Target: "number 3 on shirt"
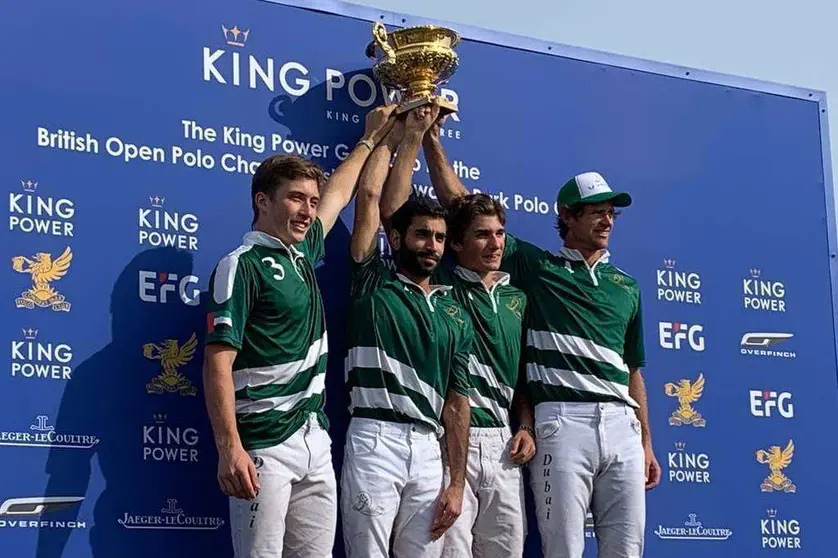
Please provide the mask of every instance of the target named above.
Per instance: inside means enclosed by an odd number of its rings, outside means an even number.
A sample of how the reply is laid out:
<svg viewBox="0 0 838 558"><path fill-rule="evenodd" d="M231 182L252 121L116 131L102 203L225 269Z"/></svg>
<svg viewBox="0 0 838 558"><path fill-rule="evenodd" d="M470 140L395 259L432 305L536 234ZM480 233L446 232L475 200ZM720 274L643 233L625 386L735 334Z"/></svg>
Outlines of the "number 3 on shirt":
<svg viewBox="0 0 838 558"><path fill-rule="evenodd" d="M261 259L262 262L270 263L270 267L275 270L279 270L273 276L274 280L280 281L284 279L285 275L284 269L280 264L275 261L273 257L267 256Z"/></svg>

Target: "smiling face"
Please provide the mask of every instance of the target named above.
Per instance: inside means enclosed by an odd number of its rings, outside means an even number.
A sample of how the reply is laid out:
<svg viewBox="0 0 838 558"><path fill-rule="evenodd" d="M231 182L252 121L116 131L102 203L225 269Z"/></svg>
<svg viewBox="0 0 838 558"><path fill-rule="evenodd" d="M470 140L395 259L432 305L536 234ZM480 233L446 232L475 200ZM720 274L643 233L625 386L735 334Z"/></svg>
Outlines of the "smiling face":
<svg viewBox="0 0 838 558"><path fill-rule="evenodd" d="M253 223L256 229L278 238L288 245L296 244L302 241L316 218L320 199L319 189L325 178L321 170L313 163L301 157L275 155L264 159L254 175L251 191L254 216Z"/></svg>
<svg viewBox="0 0 838 558"><path fill-rule="evenodd" d="M593 251L607 249L615 219L619 214L610 201L596 204L583 205L581 213L571 212L566 208L562 208L562 219L567 227L565 242L568 246L572 246L576 249Z"/></svg>
<svg viewBox="0 0 838 558"><path fill-rule="evenodd" d="M504 226L497 215L477 215L465 230L461 242L452 242L451 248L456 252L459 265L478 273L485 273L496 271L500 269L505 243L505 231Z"/></svg>
<svg viewBox="0 0 838 558"><path fill-rule="evenodd" d="M319 202L319 193L317 181L306 178L291 180L282 180L279 188L271 196L263 191L256 194L256 204L259 209L259 226L287 244L296 244L304 239L307 232L317 215L317 210Z"/></svg>
<svg viewBox="0 0 838 558"><path fill-rule="evenodd" d="M404 236L395 231L391 235L391 240L393 247L397 252L398 265L400 270L404 270L410 275L423 278L431 276L442 258L444 252L447 226L444 218L433 216L418 215L413 218Z"/></svg>

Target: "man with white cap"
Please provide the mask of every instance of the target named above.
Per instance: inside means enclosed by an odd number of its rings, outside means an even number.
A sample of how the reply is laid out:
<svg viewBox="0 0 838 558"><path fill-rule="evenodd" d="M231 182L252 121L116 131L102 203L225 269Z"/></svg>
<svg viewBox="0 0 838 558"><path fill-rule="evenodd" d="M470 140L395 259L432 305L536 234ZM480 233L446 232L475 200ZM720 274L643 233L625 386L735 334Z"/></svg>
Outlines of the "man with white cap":
<svg viewBox="0 0 838 558"><path fill-rule="evenodd" d="M536 455L532 462L532 484L543 551L546 557L581 558L584 550L586 513L591 509L600 558L631 558L643 556L645 521L645 492L659 484L661 470L653 451L649 428L646 393L640 369L645 365L641 297L638 282L609 262L608 243L619 209L633 203L629 193L614 192L598 172L584 172L565 182L557 197L558 216L556 226L565 245L555 254L506 233L502 269L510 273L512 284L523 290L531 301L525 319L526 340L522 353L530 399L535 407ZM467 192L452 171L431 176L438 198L445 207Z"/></svg>

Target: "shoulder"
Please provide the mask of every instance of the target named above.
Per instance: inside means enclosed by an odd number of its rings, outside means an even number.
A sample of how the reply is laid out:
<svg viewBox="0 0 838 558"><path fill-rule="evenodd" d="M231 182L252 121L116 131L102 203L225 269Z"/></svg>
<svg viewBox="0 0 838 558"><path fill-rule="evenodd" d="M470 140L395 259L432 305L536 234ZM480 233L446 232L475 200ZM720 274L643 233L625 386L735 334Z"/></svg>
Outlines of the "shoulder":
<svg viewBox="0 0 838 558"><path fill-rule="evenodd" d="M254 260L257 256L255 246L242 244L233 250L223 255L217 262L215 267L216 273L228 272L232 271L234 273L240 269L246 267L251 266Z"/></svg>
<svg viewBox="0 0 838 558"><path fill-rule="evenodd" d="M634 277L622 269L614 265L609 262L606 266L605 270L605 278L611 282L623 288L634 296L639 296L639 283Z"/></svg>

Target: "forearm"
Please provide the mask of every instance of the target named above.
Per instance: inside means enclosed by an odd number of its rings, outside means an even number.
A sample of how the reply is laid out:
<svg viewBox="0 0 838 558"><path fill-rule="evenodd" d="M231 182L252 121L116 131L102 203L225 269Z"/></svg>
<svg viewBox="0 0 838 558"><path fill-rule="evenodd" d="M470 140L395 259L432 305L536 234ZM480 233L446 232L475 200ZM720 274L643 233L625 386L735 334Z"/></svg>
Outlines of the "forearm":
<svg viewBox="0 0 838 558"><path fill-rule="evenodd" d="M381 217L387 223L392 216L409 198L412 186L413 169L421 142L421 136L414 133L406 133L400 145L392 168L389 175L380 203Z"/></svg>
<svg viewBox="0 0 838 558"><path fill-rule="evenodd" d="M232 359L216 354L212 347L207 347L208 355L203 372L203 378L205 401L218 452L227 451L242 444L236 426L235 411L235 391L232 376Z"/></svg>
<svg viewBox="0 0 838 558"><path fill-rule="evenodd" d="M519 388L515 392L513 399L513 409L517 421L520 426L526 426L530 428L534 428L534 410L523 389Z"/></svg>
<svg viewBox="0 0 838 558"><path fill-rule="evenodd" d="M446 207L452 203L454 199L468 193L447 158L441 143L438 138L428 138L423 142L424 152L430 175L431 182L441 204Z"/></svg>
<svg viewBox="0 0 838 558"><path fill-rule="evenodd" d="M648 413L647 396L644 381L641 373L639 369L631 369L629 380L629 395L638 403L639 407L636 411L637 417L641 424L641 435L644 446L651 446L651 435L649 426Z"/></svg>
<svg viewBox="0 0 838 558"><path fill-rule="evenodd" d="M468 398L458 393L451 392L443 410L443 422L447 447L448 461L450 472L450 485L462 488L465 484L468 449L468 442L470 418L471 413Z"/></svg>
<svg viewBox="0 0 838 558"><path fill-rule="evenodd" d="M360 177L356 203L355 217L351 241L351 255L356 262L363 261L370 253L374 247L380 223L379 206L383 185L386 180L393 149L389 142L384 141L375 148Z"/></svg>

